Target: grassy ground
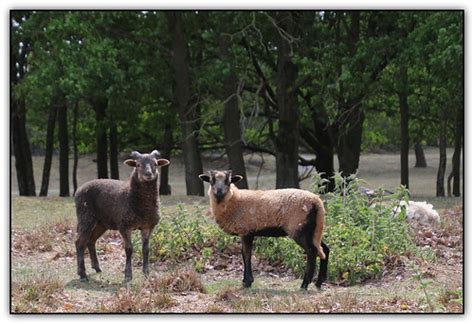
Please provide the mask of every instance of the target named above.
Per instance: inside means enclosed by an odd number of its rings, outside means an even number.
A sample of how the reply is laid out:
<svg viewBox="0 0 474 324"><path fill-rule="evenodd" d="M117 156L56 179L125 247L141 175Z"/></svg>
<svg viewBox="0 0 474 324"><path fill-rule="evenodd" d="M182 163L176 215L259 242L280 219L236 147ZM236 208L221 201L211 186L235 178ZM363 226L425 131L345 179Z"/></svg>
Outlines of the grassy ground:
<svg viewBox="0 0 474 324"><path fill-rule="evenodd" d="M432 230L421 229L415 230L417 244L422 248L433 250L436 259L411 258L406 260L394 260L381 278L350 287L329 283L325 284L323 291L317 291L313 284L308 291L299 291L301 280L288 272L268 269L265 261L255 256L255 282L252 289L241 289L242 266L238 249L229 258L225 267L213 264L200 273L196 273L191 259L178 264L154 262L151 266L151 275L147 280L141 273L139 257L135 256L133 264L134 278L130 284L123 284L124 253L120 237L116 232L108 232L98 242L98 254L104 272L96 274L91 271L89 258L86 256L86 266L91 279L89 283L80 283L75 272L76 264L74 243L75 235L75 216L73 198L56 198L57 176L52 169L51 197L43 198L19 197L15 194L15 179L16 175L12 174L12 194L11 236L12 312L19 312L268 312L461 312L463 307L462 274L462 200L458 198L433 198L436 169L436 151L427 151L429 168L425 170L411 169L411 181L414 198L431 201L439 210L443 220L439 227ZM372 187L383 186L389 188L397 187L399 175L394 168L398 162L398 156L393 154L371 154L362 156L360 175ZM207 198L184 196L182 165L175 159L170 170L174 195L162 198L162 215L167 218L175 211L177 202L187 206L195 204L207 206ZM94 177L94 165L90 156L80 160L79 183ZM267 161L258 180L259 187L271 187L274 182L272 161ZM255 187L260 162L258 156L248 157L250 185ZM223 163L206 160L205 167L224 168ZM38 176L42 161L35 158ZM128 175L129 170L122 165L121 176Z"/></svg>

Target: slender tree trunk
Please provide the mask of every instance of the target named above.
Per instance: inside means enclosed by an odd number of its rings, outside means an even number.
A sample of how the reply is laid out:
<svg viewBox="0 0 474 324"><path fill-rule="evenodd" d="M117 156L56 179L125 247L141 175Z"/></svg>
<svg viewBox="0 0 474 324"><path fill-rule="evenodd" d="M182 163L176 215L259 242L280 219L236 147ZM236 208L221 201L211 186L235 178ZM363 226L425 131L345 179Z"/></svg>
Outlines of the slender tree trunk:
<svg viewBox="0 0 474 324"><path fill-rule="evenodd" d="M169 160L170 159L173 145L173 133L171 124L167 121L164 126L164 130L163 143L161 153L162 157ZM169 167L161 168L160 181L160 195L171 195L171 187L169 184Z"/></svg>
<svg viewBox="0 0 474 324"><path fill-rule="evenodd" d="M105 117L106 117L107 100L101 100L94 101L94 107L96 115L96 129L97 151L97 164L98 178L108 178L108 174L107 143L107 130Z"/></svg>
<svg viewBox="0 0 474 324"><path fill-rule="evenodd" d="M111 179L119 179L118 154L118 145L117 143L118 141L117 126L115 121L113 121L109 131L110 149L110 175Z"/></svg>
<svg viewBox="0 0 474 324"><path fill-rule="evenodd" d="M48 124L47 128L46 141L45 158L43 168L42 180L40 192L39 196L47 196L48 192L50 175L51 166L54 146L54 133L57 115L58 108L56 104L51 104L48 119Z"/></svg>
<svg viewBox="0 0 474 324"><path fill-rule="evenodd" d="M409 153L409 117L408 92L407 85L408 79L407 74L407 70L406 66L402 65L399 70L400 74L400 80L401 88L398 94L400 110L400 123L401 145L400 164L401 162L401 185L403 185L407 188L409 188L409 165L408 161Z"/></svg>
<svg viewBox="0 0 474 324"><path fill-rule="evenodd" d="M67 113L67 107L66 102L61 102L58 108L57 119L58 117L58 129L59 151L59 162L60 184L60 191L59 195L62 197L70 196L69 187L69 149L68 136Z"/></svg>
<svg viewBox="0 0 474 324"><path fill-rule="evenodd" d="M33 172L33 166L30 145L26 130L25 101L12 98L11 107L11 133L15 159L15 165L17 176L19 192L19 196L36 196L34 175Z"/></svg>
<svg viewBox="0 0 474 324"><path fill-rule="evenodd" d="M463 138L464 128L464 110L462 106L457 109L456 118L456 122L454 144L454 150L452 160L453 186L453 196L457 197L461 196L461 154Z"/></svg>
<svg viewBox="0 0 474 324"><path fill-rule="evenodd" d="M427 166L426 160L423 148L420 141L417 139L416 138L414 145L415 156L416 158L415 168L426 168Z"/></svg>
<svg viewBox="0 0 474 324"><path fill-rule="evenodd" d="M78 155L77 134L77 123L79 104L77 101L74 106L73 113L73 127L72 132L73 154L73 179L72 177L73 183L73 195L74 197L78 187L77 177L78 161Z"/></svg>
<svg viewBox="0 0 474 324"><path fill-rule="evenodd" d="M168 11L167 16L173 40L172 43L173 52L172 63L175 73L175 93L178 105L178 112L181 120L182 140L182 149L184 158L185 170L185 178L187 195L195 195L204 196L204 185L197 176L202 173L202 163L199 150L197 136L198 122L197 118L196 107L190 101L190 89L187 42L182 19L182 13L177 11Z"/></svg>
<svg viewBox="0 0 474 324"><path fill-rule="evenodd" d="M238 99L239 92L238 85L238 80L232 63L233 59L228 50L231 45L227 37L220 34L219 39L220 54L222 61L227 62L230 67L229 72L223 82L223 99L225 100L222 127L223 128L226 153L229 160L230 169L236 174L243 176L243 179L235 185L241 189L248 189L248 185L244 159L243 156L243 145L240 118L241 118Z"/></svg>
<svg viewBox="0 0 474 324"><path fill-rule="evenodd" d="M446 168L446 161L447 159L446 154L446 150L447 142L446 133L447 123L444 111L441 115L439 141L439 149L440 155L438 171L437 175L436 188L436 197L442 196L443 198L445 195L444 181Z"/></svg>
<svg viewBox="0 0 474 324"><path fill-rule="evenodd" d="M297 67L292 61L293 50L291 45L286 38L280 36L278 47L277 88L278 122L279 127L276 138L276 188L299 188L298 158L299 138L299 118L297 90L294 86L298 75L298 71ZM294 18L291 12L282 12L277 14L278 24L283 29L289 34L295 36L295 23Z"/></svg>

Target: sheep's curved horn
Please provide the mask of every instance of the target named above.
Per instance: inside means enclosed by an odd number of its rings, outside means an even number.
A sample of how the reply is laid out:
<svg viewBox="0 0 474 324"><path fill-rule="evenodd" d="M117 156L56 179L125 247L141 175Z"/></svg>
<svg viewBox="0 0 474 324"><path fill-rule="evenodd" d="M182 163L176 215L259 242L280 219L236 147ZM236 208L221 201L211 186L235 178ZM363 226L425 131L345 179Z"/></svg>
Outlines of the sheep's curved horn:
<svg viewBox="0 0 474 324"><path fill-rule="evenodd" d="M135 160L139 158L141 155L138 151L133 151L130 155L131 158Z"/></svg>
<svg viewBox="0 0 474 324"><path fill-rule="evenodd" d="M156 159L159 159L161 155L161 154L158 150L154 150L149 154L152 156Z"/></svg>

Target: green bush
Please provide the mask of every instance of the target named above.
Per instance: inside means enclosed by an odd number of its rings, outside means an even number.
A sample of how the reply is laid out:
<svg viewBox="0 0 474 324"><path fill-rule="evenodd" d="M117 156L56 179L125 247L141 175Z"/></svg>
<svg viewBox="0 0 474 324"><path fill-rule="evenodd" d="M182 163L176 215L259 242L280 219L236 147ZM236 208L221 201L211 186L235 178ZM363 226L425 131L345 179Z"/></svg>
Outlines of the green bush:
<svg viewBox="0 0 474 324"><path fill-rule="evenodd" d="M396 216L392 209L402 200L406 200L408 191L402 187L390 196L384 196L382 188L378 190L375 198L371 199L358 190L363 181L354 176L345 179L339 174L335 175L336 190L332 193L322 194L325 190L325 180L318 175L314 177L313 191L321 195L326 207L326 224L324 240L331 250L328 271L329 281L341 283L355 284L367 279L379 277L383 272L385 260L390 256L402 255L408 252L416 252L416 248L410 236L404 210ZM178 205L177 211L172 215L165 215L152 236L152 258L162 260L170 260L178 262L189 260L193 262L196 270L200 272L205 271L204 265L227 247L240 242L238 237L229 235L220 230L211 218L202 216L204 208L196 205L190 211L185 205ZM270 262L281 263L299 276L303 274L306 262L306 258L302 249L290 238L258 238L255 242L255 253ZM136 240L137 247L140 240Z"/></svg>

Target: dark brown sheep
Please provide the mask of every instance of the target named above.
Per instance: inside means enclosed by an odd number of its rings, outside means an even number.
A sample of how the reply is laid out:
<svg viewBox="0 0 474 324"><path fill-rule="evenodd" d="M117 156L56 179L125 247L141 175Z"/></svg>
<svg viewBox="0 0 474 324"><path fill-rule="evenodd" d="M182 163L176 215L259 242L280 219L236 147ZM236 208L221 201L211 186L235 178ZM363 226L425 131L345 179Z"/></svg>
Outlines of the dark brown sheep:
<svg viewBox="0 0 474 324"><path fill-rule="evenodd" d="M96 252L95 244L98 238L107 230L118 230L124 240L126 255L125 282L132 279L131 257L133 252L131 237L132 231L137 229L141 231L143 255L143 274L148 275L149 238L154 228L158 223L160 218L159 203L159 168L170 164L168 160L159 158L160 153L155 150L149 154L141 154L136 151L131 153L131 159L127 159L124 163L134 168L128 182L106 179L92 180L81 186L76 193L75 198L76 210L78 222L77 229L78 236L76 242L78 274L81 282L88 281L85 269L84 260L84 252L86 245L89 250L92 266L97 272L101 272Z"/></svg>
<svg viewBox="0 0 474 324"><path fill-rule="evenodd" d="M239 175L232 175L231 171L211 171L207 174L203 174L199 176L201 180L210 183L209 192L211 211L218 225L227 233L240 236L242 240L242 253L244 264L244 276L243 283L245 287L250 287L253 281L251 265L251 257L253 240L255 236L277 237L288 236L295 240L305 251L307 255L307 263L303 282L301 288L306 289L313 279L315 268L316 255L320 255L321 263L316 285L319 289L327 275L327 268L329 253L329 248L322 240L324 225L325 211L323 203L317 195L307 191L296 189L262 190L240 190L234 184L243 178Z"/></svg>

